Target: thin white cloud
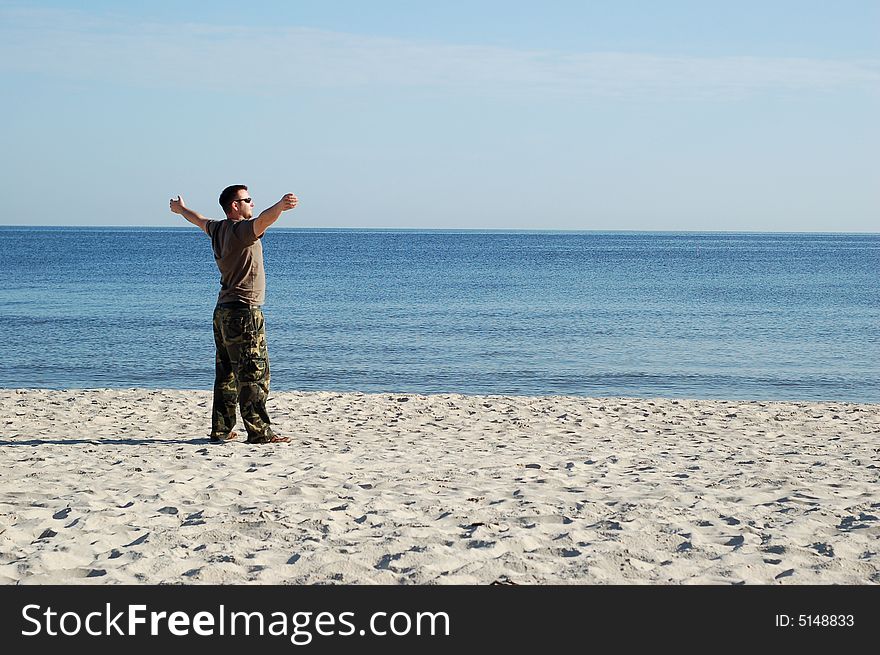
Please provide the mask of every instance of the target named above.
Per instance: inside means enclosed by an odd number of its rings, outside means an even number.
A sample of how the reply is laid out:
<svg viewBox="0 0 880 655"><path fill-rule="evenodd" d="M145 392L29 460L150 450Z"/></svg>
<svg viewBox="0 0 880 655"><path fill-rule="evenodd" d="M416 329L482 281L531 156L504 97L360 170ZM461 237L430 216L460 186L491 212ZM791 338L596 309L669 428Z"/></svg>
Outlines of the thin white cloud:
<svg viewBox="0 0 880 655"><path fill-rule="evenodd" d="M0 71L45 75L163 89L186 88L212 90L228 88L232 80L244 80L252 90L282 94L310 87L417 87L515 94L631 95L635 94L721 96L777 91L825 90L844 87L880 90L880 61L750 57L680 57L616 52L576 53L516 49L476 45L466 46L367 36L293 27L250 28L199 24L132 23L121 17L97 17L69 11L0 8Z"/></svg>

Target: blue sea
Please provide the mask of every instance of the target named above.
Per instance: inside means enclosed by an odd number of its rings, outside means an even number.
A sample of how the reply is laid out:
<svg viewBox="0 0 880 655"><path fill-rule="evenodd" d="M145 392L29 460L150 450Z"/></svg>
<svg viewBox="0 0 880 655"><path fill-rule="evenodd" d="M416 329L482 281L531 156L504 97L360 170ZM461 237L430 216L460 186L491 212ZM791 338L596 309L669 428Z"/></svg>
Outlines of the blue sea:
<svg viewBox="0 0 880 655"><path fill-rule="evenodd" d="M265 311L273 390L609 396L880 402L880 234L830 234L337 230L271 228L264 239L268 289ZM0 321L4 334L0 358L0 387L210 389L213 382L212 311L220 284L208 238L196 228L73 228L1 227L3 281L0 287Z"/></svg>

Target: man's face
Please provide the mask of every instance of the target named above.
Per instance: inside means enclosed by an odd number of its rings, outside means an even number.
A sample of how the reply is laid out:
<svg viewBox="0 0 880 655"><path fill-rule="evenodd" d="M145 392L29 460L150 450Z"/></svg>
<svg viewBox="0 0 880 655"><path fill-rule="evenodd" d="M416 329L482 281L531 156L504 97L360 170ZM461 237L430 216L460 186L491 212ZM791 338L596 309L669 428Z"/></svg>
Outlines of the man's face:
<svg viewBox="0 0 880 655"><path fill-rule="evenodd" d="M247 190L240 190L237 191L237 200L233 201L232 206L233 215L238 218L244 219L248 219L252 218L254 205Z"/></svg>

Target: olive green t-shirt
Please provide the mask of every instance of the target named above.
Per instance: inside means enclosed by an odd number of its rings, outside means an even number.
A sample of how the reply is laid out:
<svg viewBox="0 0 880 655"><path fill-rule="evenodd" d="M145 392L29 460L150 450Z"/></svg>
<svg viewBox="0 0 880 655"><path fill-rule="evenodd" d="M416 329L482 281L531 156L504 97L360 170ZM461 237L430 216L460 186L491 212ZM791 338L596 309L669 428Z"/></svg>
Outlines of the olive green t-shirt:
<svg viewBox="0 0 880 655"><path fill-rule="evenodd" d="M221 275L221 288L217 303L240 301L251 305L263 305L265 298L266 282L261 241L255 236L253 219L235 221L227 220L209 220L206 226L207 232L211 239L214 256Z"/></svg>

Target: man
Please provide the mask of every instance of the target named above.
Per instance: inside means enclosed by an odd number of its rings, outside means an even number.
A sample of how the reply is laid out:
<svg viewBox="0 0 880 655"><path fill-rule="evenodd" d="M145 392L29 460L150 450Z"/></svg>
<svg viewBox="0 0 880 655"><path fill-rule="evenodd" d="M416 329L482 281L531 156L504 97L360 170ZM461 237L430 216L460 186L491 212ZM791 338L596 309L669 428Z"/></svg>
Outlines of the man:
<svg viewBox="0 0 880 655"><path fill-rule="evenodd" d="M264 317L261 307L264 302L266 285L261 239L267 228L277 221L282 212L293 209L299 202L292 192L253 219L253 202L245 185L233 185L223 190L218 200L226 215L226 220L210 220L186 207L181 196L170 200L170 209L203 230L211 239L214 256L221 276L221 288L213 317L213 328L216 350L211 442L221 443L235 439L235 408L237 403L248 434L247 442L256 444L290 442L289 438L276 435L272 430L266 407L270 378L269 362L265 336Z"/></svg>

